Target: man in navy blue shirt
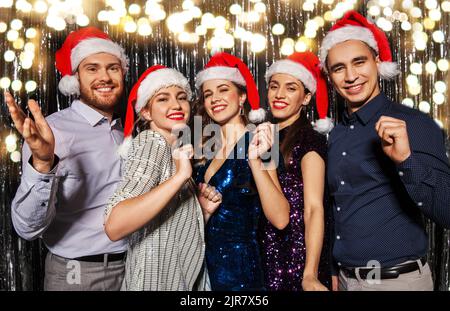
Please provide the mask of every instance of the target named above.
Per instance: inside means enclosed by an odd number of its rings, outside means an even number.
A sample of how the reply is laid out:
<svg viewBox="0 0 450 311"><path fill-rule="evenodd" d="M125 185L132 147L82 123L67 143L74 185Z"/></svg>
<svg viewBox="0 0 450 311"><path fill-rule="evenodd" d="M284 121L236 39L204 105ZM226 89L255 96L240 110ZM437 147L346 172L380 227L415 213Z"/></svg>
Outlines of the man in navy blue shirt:
<svg viewBox="0 0 450 311"><path fill-rule="evenodd" d="M430 269L425 259L428 246L421 213L444 227L450 227L450 169L445 150L443 133L431 118L420 112L392 102L380 90L377 78L392 79L398 72L392 59L387 38L383 32L356 12L351 11L335 24L323 41L320 52L320 59L336 90L345 100L347 106L342 120L330 134L327 175L330 193L333 199L334 231L333 255L339 274L334 279L334 289L345 290L434 290Z"/></svg>

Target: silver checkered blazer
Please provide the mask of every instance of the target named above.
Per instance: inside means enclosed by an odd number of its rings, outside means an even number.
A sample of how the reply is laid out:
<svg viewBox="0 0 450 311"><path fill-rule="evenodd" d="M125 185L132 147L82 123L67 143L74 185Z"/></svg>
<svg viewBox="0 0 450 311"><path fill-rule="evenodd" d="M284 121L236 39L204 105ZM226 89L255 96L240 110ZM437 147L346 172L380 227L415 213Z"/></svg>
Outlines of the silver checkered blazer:
<svg viewBox="0 0 450 311"><path fill-rule="evenodd" d="M186 184L156 218L150 221L146 226L130 235L122 290L210 290L205 261L204 223L200 205L195 194L194 183L191 181ZM123 200L146 193L175 174L176 168L171 155L171 148L163 137L155 131L146 130L134 138L125 163L122 181L109 201L105 211L106 218L114 206Z"/></svg>

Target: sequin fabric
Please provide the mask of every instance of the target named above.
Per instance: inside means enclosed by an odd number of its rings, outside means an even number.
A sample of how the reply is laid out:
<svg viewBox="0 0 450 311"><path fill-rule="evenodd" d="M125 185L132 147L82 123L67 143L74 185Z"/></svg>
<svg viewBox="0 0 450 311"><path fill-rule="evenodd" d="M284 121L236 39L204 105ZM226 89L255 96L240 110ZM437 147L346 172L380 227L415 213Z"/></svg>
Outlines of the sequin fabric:
<svg viewBox="0 0 450 311"><path fill-rule="evenodd" d="M129 291L150 291L209 290L209 284L204 265L204 225L202 211L195 194L195 188L191 181L185 184L163 210L143 227L129 236L124 279L121 289ZM139 196L150 191L173 176L177 170L171 155L171 147L159 132L146 129L134 138L127 157L122 181L109 201L105 211L106 218L117 203L126 199Z"/></svg>
<svg viewBox="0 0 450 311"><path fill-rule="evenodd" d="M325 161L327 148L325 136L317 133L309 124L301 128L294 146L290 160L287 166L280 165L278 169L279 180L284 194L290 205L290 222L285 229L279 230L273 227L266 219L261 236L261 242L266 289L273 291L302 291L301 286L306 257L304 210L304 193L303 180L301 172L301 159L307 152L316 151ZM325 220L325 238L319 270L319 280L326 286L330 285L329 246L329 236L328 232L329 220L327 209L327 200L324 198ZM289 127L279 131L280 145L285 137Z"/></svg>
<svg viewBox="0 0 450 311"><path fill-rule="evenodd" d="M209 184L215 187L222 195L222 203L210 218L206 226L206 259L212 290L230 290L234 291L245 290L264 290L264 282L263 278L258 234L262 212L261 204L254 180L248 162L248 148L250 136L247 132L241 139L217 172L211 177ZM196 175L196 183L204 182L204 175L211 161L210 159L206 164L197 168Z"/></svg>

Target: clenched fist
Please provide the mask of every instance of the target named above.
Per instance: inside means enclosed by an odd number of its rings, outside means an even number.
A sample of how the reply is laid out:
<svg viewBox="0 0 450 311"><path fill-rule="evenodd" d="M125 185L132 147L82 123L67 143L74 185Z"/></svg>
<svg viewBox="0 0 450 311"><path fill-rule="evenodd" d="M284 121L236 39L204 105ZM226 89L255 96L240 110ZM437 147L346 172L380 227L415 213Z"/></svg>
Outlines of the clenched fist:
<svg viewBox="0 0 450 311"><path fill-rule="evenodd" d="M407 130L406 122L402 120L390 117L385 116L381 116L377 122L375 126L378 135L381 139L382 148L385 154L393 161L397 164L399 164L406 160L411 154Z"/></svg>
<svg viewBox="0 0 450 311"><path fill-rule="evenodd" d="M176 167L176 174L183 178L184 180L188 180L192 175L192 168L191 159L193 156L193 147L190 143L179 148L174 149L173 153L173 157Z"/></svg>
<svg viewBox="0 0 450 311"><path fill-rule="evenodd" d="M269 150L270 150L273 144L273 126L270 122L266 122L257 126L255 133L249 146L249 159L252 160L261 159L261 156Z"/></svg>

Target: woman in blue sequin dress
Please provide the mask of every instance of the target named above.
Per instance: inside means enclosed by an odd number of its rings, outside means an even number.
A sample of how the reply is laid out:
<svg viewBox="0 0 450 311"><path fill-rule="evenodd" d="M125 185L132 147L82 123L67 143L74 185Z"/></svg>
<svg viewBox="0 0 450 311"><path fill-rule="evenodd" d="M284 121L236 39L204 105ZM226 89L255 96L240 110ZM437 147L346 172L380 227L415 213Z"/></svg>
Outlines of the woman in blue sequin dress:
<svg viewBox="0 0 450 311"><path fill-rule="evenodd" d="M222 202L216 210L204 210L206 224L206 257L212 290L265 290L258 234L261 220L266 218L276 227L282 229L288 224L289 212L289 204L283 195L276 174L276 169L262 170L261 155L271 148L271 127L264 123L255 130L254 135L247 131L244 110L245 105L251 104L253 115L259 106L259 99L255 83L248 69L240 59L225 53L220 53L213 56L203 71L198 74L196 84L200 92L200 99L197 106L198 114L202 116L203 124L214 124L219 133L216 142L220 144L211 156L207 154L206 145L203 145L204 162L197 168L196 179L200 186L201 195L208 197L210 192L218 191L222 196Z"/></svg>

